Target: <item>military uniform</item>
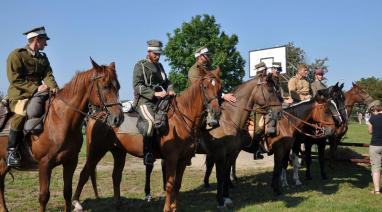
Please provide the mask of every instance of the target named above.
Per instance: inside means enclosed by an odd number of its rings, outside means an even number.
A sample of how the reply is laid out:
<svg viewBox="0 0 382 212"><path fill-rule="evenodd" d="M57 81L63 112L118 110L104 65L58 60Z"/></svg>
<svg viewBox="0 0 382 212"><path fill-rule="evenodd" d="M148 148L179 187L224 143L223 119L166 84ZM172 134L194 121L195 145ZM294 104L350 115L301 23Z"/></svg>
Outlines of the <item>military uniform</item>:
<svg viewBox="0 0 382 212"><path fill-rule="evenodd" d="M293 76L288 82L288 87L290 95L294 100L300 101L305 100L309 97L310 93L309 84L305 79L297 79L296 76Z"/></svg>
<svg viewBox="0 0 382 212"><path fill-rule="evenodd" d="M312 96L315 96L318 90L326 89L327 87L323 82L319 80L315 80L312 84L311 82L311 86Z"/></svg>
<svg viewBox="0 0 382 212"><path fill-rule="evenodd" d="M144 165L151 164L155 161L151 152L152 144L152 138L154 130L154 112L156 105L160 99L154 96L155 92L166 91L166 92L173 91L173 87L167 76L161 63L153 63L148 59L144 59L139 61L135 65L133 75L133 83L135 98L135 107L139 114L142 119L142 126L139 128L144 137ZM162 43L160 41L152 40L147 42L148 44L148 51L154 51L156 54L161 52ZM151 154L149 159L147 159L147 154Z"/></svg>
<svg viewBox="0 0 382 212"><path fill-rule="evenodd" d="M42 80L50 89L57 89L58 86L53 75L49 61L45 53L31 50L28 44L25 47L16 49L9 54L7 61L7 77L9 81L8 96L10 103L10 110L15 113L10 120L11 129L9 138L8 151L15 148L17 144L23 137L23 132L22 132L26 114L26 106L29 99L36 93L39 86L42 85ZM44 27L39 27L24 33L29 40L37 36L44 37L47 41L49 39L46 34Z"/></svg>

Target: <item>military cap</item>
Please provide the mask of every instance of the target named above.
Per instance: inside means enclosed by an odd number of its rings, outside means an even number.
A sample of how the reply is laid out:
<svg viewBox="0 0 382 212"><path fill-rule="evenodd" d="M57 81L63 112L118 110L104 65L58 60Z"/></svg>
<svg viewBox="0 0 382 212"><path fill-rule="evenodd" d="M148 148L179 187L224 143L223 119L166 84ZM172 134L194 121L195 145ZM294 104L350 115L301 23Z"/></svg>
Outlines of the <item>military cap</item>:
<svg viewBox="0 0 382 212"><path fill-rule="evenodd" d="M255 65L255 69L257 74L264 73L265 73L265 72L267 69L266 64L263 62L261 62Z"/></svg>
<svg viewBox="0 0 382 212"><path fill-rule="evenodd" d="M149 40L148 42L147 40L148 50L148 51L152 51L152 52L161 54L162 52L162 47L163 45L161 41L157 40Z"/></svg>
<svg viewBox="0 0 382 212"><path fill-rule="evenodd" d="M23 33L23 35L26 35L28 40L29 39L37 36L45 37L48 41L50 39L47 35L46 31L44 26L40 27L35 28Z"/></svg>
<svg viewBox="0 0 382 212"><path fill-rule="evenodd" d="M281 72L282 68L281 70L282 66L281 68L281 62L273 62L272 64L272 68L276 69L277 71Z"/></svg>
<svg viewBox="0 0 382 212"><path fill-rule="evenodd" d="M324 75L324 70L321 68L317 68L319 69L316 69L314 73L316 74L314 75Z"/></svg>
<svg viewBox="0 0 382 212"><path fill-rule="evenodd" d="M195 51L194 55L196 59L198 56L199 58L199 56L208 54L208 48L204 46L199 48Z"/></svg>

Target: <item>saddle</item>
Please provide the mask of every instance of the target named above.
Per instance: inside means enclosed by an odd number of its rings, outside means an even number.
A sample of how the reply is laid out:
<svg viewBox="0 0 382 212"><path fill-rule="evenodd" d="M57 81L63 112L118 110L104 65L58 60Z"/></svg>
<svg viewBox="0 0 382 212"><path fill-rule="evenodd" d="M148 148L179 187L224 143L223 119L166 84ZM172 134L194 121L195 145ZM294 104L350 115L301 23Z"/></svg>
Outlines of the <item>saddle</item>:
<svg viewBox="0 0 382 212"><path fill-rule="evenodd" d="M46 101L49 97L49 93L47 92L37 92L30 100L27 105L26 111L27 117L26 123L24 125L24 133L25 135L30 134L38 134L42 132L43 130L43 123L45 116L45 111L46 113L45 106Z"/></svg>

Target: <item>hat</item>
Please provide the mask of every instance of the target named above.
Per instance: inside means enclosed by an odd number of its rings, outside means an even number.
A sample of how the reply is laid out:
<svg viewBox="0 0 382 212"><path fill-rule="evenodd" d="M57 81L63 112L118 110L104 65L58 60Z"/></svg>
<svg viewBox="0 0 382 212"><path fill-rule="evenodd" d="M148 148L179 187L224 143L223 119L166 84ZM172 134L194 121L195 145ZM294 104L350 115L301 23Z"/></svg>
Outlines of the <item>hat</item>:
<svg viewBox="0 0 382 212"><path fill-rule="evenodd" d="M263 62L261 62L255 65L255 69L257 73L257 74L265 72L267 69L266 64Z"/></svg>
<svg viewBox="0 0 382 212"><path fill-rule="evenodd" d="M28 40L29 39L37 36L45 37L48 41L50 39L47 35L46 30L45 32L45 28L43 25L42 27L38 27L23 33L23 35L26 35Z"/></svg>
<svg viewBox="0 0 382 212"><path fill-rule="evenodd" d="M281 62L273 62L272 64L272 68L278 69L276 70L280 72L281 72Z"/></svg>
<svg viewBox="0 0 382 212"><path fill-rule="evenodd" d="M162 47L163 45L161 41L157 40L149 40L148 42L147 40L148 50L148 51L152 51L152 52L161 54L162 52Z"/></svg>
<svg viewBox="0 0 382 212"><path fill-rule="evenodd" d="M321 68L319 68L315 70L315 75L323 75L324 74L324 70Z"/></svg>
<svg viewBox="0 0 382 212"><path fill-rule="evenodd" d="M201 55L206 55L208 52L208 48L204 46L199 48L195 51L194 55L196 59L198 57Z"/></svg>
<svg viewBox="0 0 382 212"><path fill-rule="evenodd" d="M376 106L381 106L380 100L375 100L368 105L368 110L369 110Z"/></svg>

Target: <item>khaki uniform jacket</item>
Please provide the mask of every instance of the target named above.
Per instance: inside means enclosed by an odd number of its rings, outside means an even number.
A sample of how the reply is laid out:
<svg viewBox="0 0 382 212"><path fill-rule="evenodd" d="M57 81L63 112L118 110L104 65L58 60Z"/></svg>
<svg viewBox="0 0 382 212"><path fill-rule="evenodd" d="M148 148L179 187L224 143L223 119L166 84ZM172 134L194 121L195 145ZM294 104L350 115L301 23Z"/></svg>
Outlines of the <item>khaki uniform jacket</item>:
<svg viewBox="0 0 382 212"><path fill-rule="evenodd" d="M307 97L310 93L309 82L304 79L302 79L298 80L294 75L288 82L288 87L290 95L292 98L299 101L307 99Z"/></svg>
<svg viewBox="0 0 382 212"><path fill-rule="evenodd" d="M196 62L189 70L188 73L188 82L187 86L188 88L191 84L193 82L201 78L200 72L198 66L201 65ZM208 64L203 65L205 66L206 70L210 70L210 68Z"/></svg>
<svg viewBox="0 0 382 212"><path fill-rule="evenodd" d="M152 63L147 59L139 60L135 65L133 75L133 85L135 97L135 104L138 106L142 104L151 103L156 104L157 100L154 96L154 92L159 91L163 88L166 92L173 91L173 87L166 74L161 63L156 64Z"/></svg>
<svg viewBox="0 0 382 212"><path fill-rule="evenodd" d="M16 49L9 54L7 61L7 77L9 81L8 96L10 100L19 100L24 99L31 98L43 81L50 88L58 88L58 86L53 75L52 69L50 65L49 61L45 53L37 52L33 55L28 49L27 45L25 48Z"/></svg>
<svg viewBox="0 0 382 212"><path fill-rule="evenodd" d="M315 96L318 90L324 89L328 88L327 87L322 81L316 80L312 83L311 84L312 96Z"/></svg>

